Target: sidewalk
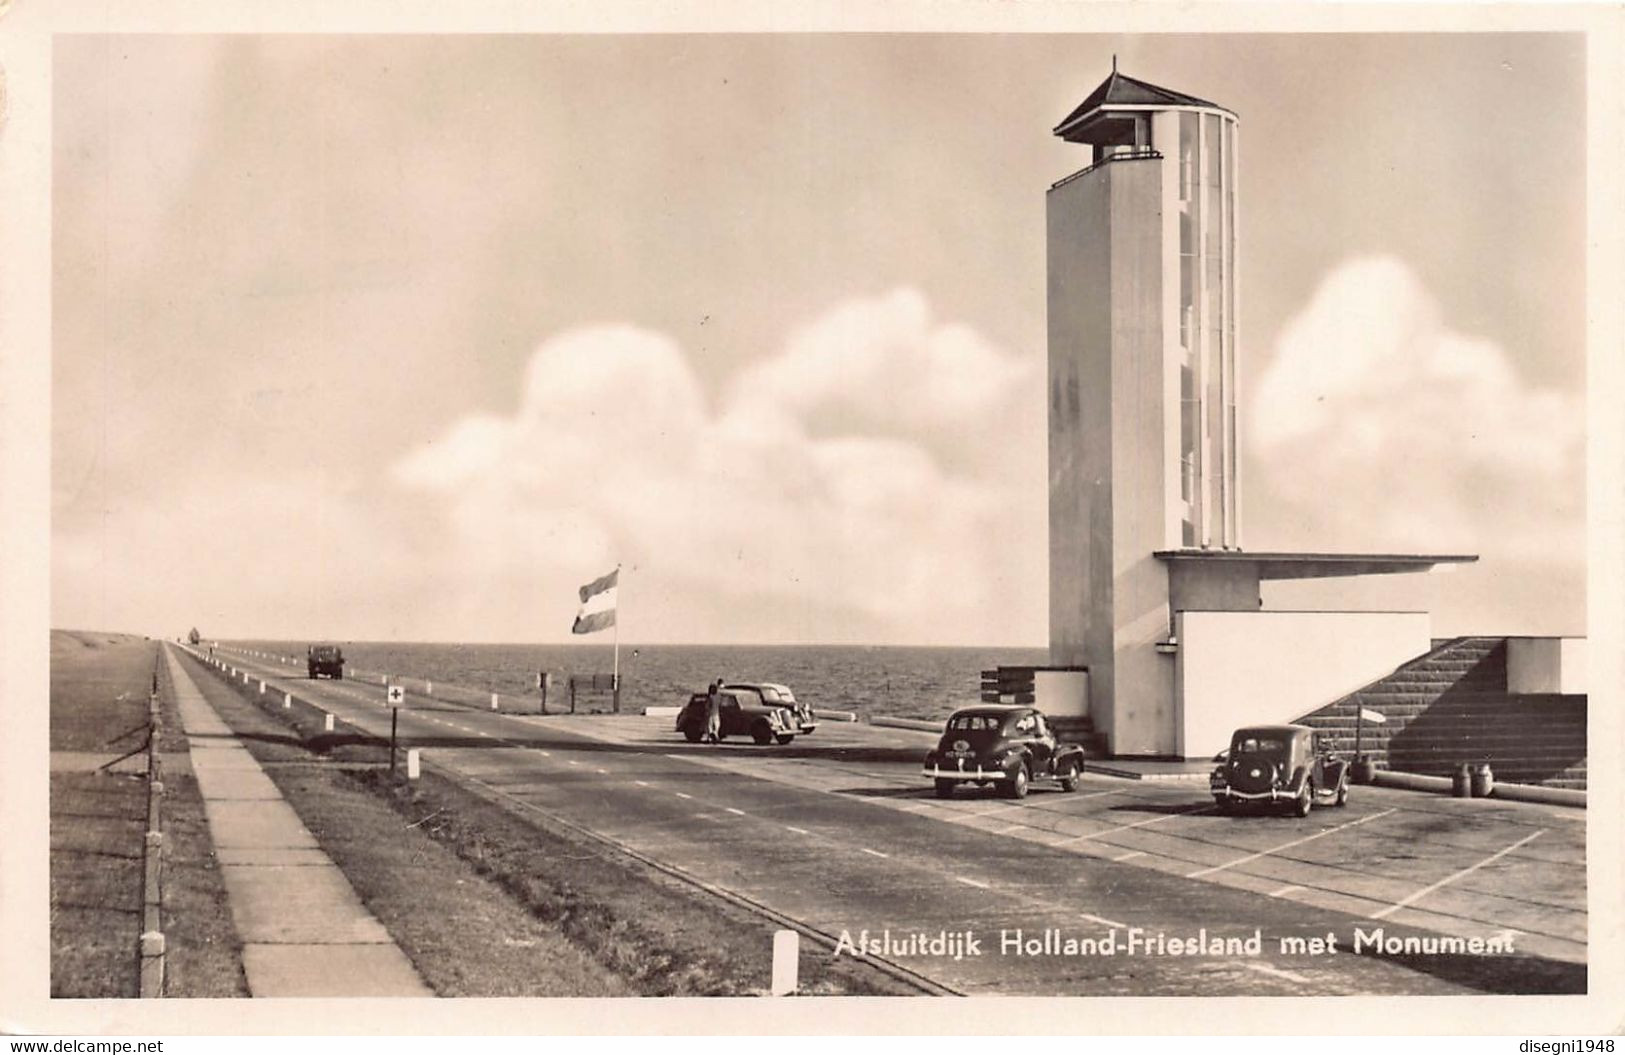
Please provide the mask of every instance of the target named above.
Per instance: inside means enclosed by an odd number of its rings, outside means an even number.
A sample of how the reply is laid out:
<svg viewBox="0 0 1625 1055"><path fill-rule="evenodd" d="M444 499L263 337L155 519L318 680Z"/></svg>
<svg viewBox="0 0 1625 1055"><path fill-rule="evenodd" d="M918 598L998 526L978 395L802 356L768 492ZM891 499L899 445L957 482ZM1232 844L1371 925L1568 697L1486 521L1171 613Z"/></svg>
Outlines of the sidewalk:
<svg viewBox="0 0 1625 1055"><path fill-rule="evenodd" d="M214 711L168 646L162 647L225 884L237 933L243 942L243 965L250 993L256 997L433 996L402 952L366 907L257 762Z"/></svg>

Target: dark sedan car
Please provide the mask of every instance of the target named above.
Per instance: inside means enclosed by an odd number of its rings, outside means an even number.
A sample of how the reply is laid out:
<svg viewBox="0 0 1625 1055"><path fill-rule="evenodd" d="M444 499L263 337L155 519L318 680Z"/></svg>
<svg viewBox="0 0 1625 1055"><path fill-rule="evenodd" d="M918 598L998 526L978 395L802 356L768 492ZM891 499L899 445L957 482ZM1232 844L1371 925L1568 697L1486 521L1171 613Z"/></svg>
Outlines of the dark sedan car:
<svg viewBox="0 0 1625 1055"><path fill-rule="evenodd" d="M1315 804L1346 805L1348 790L1348 763L1332 755L1329 742L1313 728L1297 725L1271 725L1240 728L1233 735L1230 748L1221 757L1223 762L1210 776L1210 791L1222 811L1247 803L1269 804L1288 803L1297 816L1307 817Z"/></svg>
<svg viewBox="0 0 1625 1055"><path fill-rule="evenodd" d="M762 694L748 691L739 685L722 689L719 710L719 739L729 736L749 735L757 744L789 744L801 729L796 708L783 704L766 702ZM696 743L705 737L707 725L708 697L706 693L695 693L677 716L675 727L690 743Z"/></svg>
<svg viewBox="0 0 1625 1055"><path fill-rule="evenodd" d="M937 746L925 756L924 775L933 780L937 797L949 798L959 783L993 784L1008 797L1023 798L1032 779L1054 779L1065 792L1074 790L1083 771L1083 752L1080 746L1058 741L1041 711L1030 706L988 705L957 710L949 719Z"/></svg>

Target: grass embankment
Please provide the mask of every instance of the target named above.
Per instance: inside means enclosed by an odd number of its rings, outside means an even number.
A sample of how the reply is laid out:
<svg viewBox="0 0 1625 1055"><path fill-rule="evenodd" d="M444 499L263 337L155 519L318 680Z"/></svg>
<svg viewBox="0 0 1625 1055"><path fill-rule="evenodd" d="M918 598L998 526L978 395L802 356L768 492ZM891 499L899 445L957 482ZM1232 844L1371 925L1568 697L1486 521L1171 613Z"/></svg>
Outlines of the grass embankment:
<svg viewBox="0 0 1625 1055"><path fill-rule="evenodd" d="M229 684L197 666L199 685L254 752L318 840L429 982L442 996L743 995L764 991L770 976L772 924L534 815L498 806L430 771L412 785L387 771L387 747L354 734L324 734L319 711L297 703L283 710L280 694L259 696L256 685ZM912 992L864 964L831 956L803 942L802 992L825 994L895 994ZM332 759L330 764L295 764L301 759Z"/></svg>
<svg viewBox="0 0 1625 1055"><path fill-rule="evenodd" d="M80 761L84 768L53 772L50 779L51 993L57 997L134 997L139 995L138 937L142 923L143 844L148 810L144 751L137 773L98 772L95 758ZM166 770L160 822L165 835L162 919L168 941L166 996L219 996L244 994L240 956L195 782L183 765L186 742L166 693L164 728L157 746L173 760ZM52 631L50 729L52 750L113 757L143 743L157 644L129 635Z"/></svg>

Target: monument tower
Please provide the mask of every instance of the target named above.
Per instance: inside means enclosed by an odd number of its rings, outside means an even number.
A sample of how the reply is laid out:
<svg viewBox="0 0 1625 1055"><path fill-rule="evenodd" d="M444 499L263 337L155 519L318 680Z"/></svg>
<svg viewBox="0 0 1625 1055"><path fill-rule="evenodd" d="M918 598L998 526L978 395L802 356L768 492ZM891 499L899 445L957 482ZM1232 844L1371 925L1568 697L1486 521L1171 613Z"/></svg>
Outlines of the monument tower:
<svg viewBox="0 0 1625 1055"><path fill-rule="evenodd" d="M1238 385L1238 117L1223 106L1121 74L1111 74L1053 130L1059 138L1091 148L1090 165L1052 185L1047 195L1050 616L1050 662L1059 668L1087 667L1087 714L1113 754L1176 756L1211 754L1211 732L1233 716L1203 701L1204 679L1247 669L1256 648L1315 648L1330 640L1338 647L1336 671L1304 673L1303 714L1322 683L1342 682L1427 649L1427 613L1369 613L1421 620L1313 619L1366 613L1262 613L1260 580L1424 571L1438 563L1471 558L1241 552ZM1365 635L1375 643L1349 651L1341 642ZM1238 651L1229 634L1251 643Z"/></svg>

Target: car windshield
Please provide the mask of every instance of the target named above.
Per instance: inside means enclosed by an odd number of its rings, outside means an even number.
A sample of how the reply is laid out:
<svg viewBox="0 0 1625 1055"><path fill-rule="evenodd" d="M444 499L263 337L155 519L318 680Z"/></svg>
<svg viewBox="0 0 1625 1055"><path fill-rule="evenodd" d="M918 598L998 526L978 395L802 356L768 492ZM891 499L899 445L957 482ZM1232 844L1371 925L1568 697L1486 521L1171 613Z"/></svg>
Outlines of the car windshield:
<svg viewBox="0 0 1625 1055"><path fill-rule="evenodd" d="M1003 716L993 715L960 715L954 717L949 724L949 729L956 731L990 731L999 729Z"/></svg>
<svg viewBox="0 0 1625 1055"><path fill-rule="evenodd" d="M1279 738L1261 737L1238 738L1232 750L1238 754L1277 753L1285 751L1287 742Z"/></svg>

